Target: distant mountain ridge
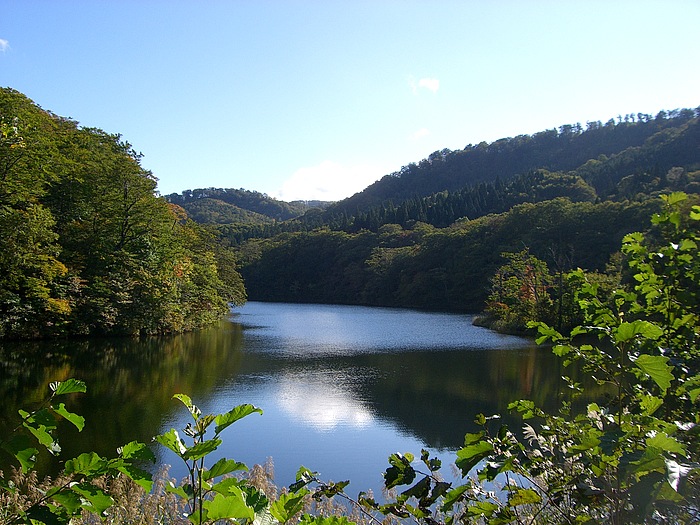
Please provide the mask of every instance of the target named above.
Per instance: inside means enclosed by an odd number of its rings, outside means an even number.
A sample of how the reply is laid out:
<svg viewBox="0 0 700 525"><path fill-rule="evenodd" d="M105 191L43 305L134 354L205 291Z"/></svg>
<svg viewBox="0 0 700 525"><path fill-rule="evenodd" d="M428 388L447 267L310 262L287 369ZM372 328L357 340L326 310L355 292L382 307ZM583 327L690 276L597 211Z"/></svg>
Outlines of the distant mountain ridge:
<svg viewBox="0 0 700 525"><path fill-rule="evenodd" d="M198 223L227 224L239 222L253 224L263 224L278 221L285 221L302 215L311 208L326 208L331 203L317 200L284 202L256 191L242 189L224 188L207 188L203 189L186 190L179 194L174 193L163 196L166 200L185 209L190 217Z"/></svg>
<svg viewBox="0 0 700 525"><path fill-rule="evenodd" d="M440 149L417 163L411 163L377 181L355 195L337 202L303 201L283 202L256 191L212 188L192 190L165 196L168 201L182 206L196 222L237 227L228 228L237 241L252 236L266 236L285 231L307 230L322 226L337 230L356 231L364 228L374 231L383 224L396 223L404 226L412 220L443 227L463 217L474 218L489 213L500 213L517 204L566 196L575 201L617 200L634 199L637 194L650 194L669 189L700 193L700 108L658 112L656 116L641 113L621 116L603 123L599 121L562 126L541 132L467 146L461 150Z"/></svg>

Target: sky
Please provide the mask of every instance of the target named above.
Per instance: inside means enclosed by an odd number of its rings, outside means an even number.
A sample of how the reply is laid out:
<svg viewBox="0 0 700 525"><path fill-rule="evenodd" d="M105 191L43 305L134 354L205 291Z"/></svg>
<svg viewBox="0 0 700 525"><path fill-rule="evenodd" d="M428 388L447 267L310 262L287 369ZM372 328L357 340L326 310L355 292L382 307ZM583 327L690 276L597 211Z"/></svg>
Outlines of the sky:
<svg viewBox="0 0 700 525"><path fill-rule="evenodd" d="M119 134L143 155L142 165L154 173L161 195L199 188L243 188L284 200L339 200L360 191L379 178L444 148L453 149L577 123L614 118L630 113L655 114L659 111L700 106L700 30L700 0L459 0L189 0L0 0L0 86L19 90L43 108L84 125Z"/></svg>

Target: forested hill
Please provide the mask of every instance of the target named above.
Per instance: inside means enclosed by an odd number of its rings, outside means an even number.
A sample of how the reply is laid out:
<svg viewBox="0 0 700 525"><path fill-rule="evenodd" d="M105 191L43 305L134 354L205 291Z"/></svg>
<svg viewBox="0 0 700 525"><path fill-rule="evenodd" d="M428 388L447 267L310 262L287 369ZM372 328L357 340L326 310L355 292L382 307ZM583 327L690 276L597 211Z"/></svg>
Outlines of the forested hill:
<svg viewBox="0 0 700 525"><path fill-rule="evenodd" d="M207 188L184 191L180 194L175 193L164 196L168 201L178 205L186 210L190 218L200 223L219 224L239 223L262 224L278 221L285 221L299 216L312 208L326 208L331 203L320 201L298 201L286 202L278 200L260 192L241 189L231 189Z"/></svg>
<svg viewBox="0 0 700 525"><path fill-rule="evenodd" d="M648 229L650 214L658 208L657 194L679 191L700 194L700 110L684 110L623 117L616 121L589 123L586 128L572 126L465 148L459 151L444 150L384 178L353 197L274 226L218 225L219 234L237 246L250 299L259 300L344 303L475 311L483 309L495 273L505 260L503 254L524 251L542 260L551 270L561 273L578 267L595 272L616 271L615 255L625 234Z"/></svg>
<svg viewBox="0 0 700 525"><path fill-rule="evenodd" d="M186 218L182 209L156 196L156 178L140 165L140 155L118 135L80 126L74 121L54 115L15 90L0 87L0 339L80 335L113 335L156 334L196 329L219 321L229 311L229 303L243 303L246 293L231 250L221 247L207 231Z"/></svg>
<svg viewBox="0 0 700 525"><path fill-rule="evenodd" d="M644 114L630 115L606 122L588 122L585 129L580 124L568 125L530 135L522 135L489 143L483 142L454 151L446 149L437 151L418 163L412 163L374 183L363 191L330 207L329 214L354 214L391 201L396 204L408 199L427 196L446 191L453 191L484 182L507 181L518 175L524 175L534 170L542 169L552 172L573 172L583 177L603 200L619 194L619 183L625 176L652 172L657 176L674 166L689 167L700 162L700 130L698 124L700 108L659 112L655 117Z"/></svg>
<svg viewBox="0 0 700 525"><path fill-rule="evenodd" d="M348 232L375 231L384 224L407 226L415 222L423 222L440 228L464 218L474 219L492 213L502 213L519 204L564 197L576 202L618 201L632 200L665 191L679 190L697 194L700 190L700 108L663 111L654 116L643 114L621 116L616 120L590 122L584 127L578 124L466 147L462 150L442 150L417 163L412 163L374 183L358 194L335 203L300 202L284 203L253 191L209 188L168 195L167 199L184 207L193 219L202 223L216 224L221 235L234 245L248 238L267 237L283 232L308 231L321 227Z"/></svg>

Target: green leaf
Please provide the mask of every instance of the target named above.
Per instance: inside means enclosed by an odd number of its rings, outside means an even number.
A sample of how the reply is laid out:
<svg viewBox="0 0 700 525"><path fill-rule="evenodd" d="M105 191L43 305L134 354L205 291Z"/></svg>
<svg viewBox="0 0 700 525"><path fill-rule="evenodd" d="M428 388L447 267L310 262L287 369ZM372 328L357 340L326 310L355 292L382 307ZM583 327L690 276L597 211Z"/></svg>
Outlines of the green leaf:
<svg viewBox="0 0 700 525"><path fill-rule="evenodd" d="M79 494L71 490L63 490L51 495L51 499L65 508L70 515L75 515L83 506L83 501Z"/></svg>
<svg viewBox="0 0 700 525"><path fill-rule="evenodd" d="M33 443L28 436L21 434L15 434L8 440L2 444L2 448L8 452L16 458L20 464L23 473L26 473L35 466L36 456L39 451L33 445Z"/></svg>
<svg viewBox="0 0 700 525"><path fill-rule="evenodd" d="M174 452L181 457L188 451L186 447L179 436L178 432L174 429L170 429L170 430L162 434L155 437L155 440L166 447Z"/></svg>
<svg viewBox="0 0 700 525"><path fill-rule="evenodd" d="M670 386L674 377L671 372L673 368L668 364L669 358L664 356L656 356L641 354L633 363L652 379L661 389L665 393Z"/></svg>
<svg viewBox="0 0 700 525"><path fill-rule="evenodd" d="M262 410L250 404L244 404L235 407L227 413L217 415L215 419L216 424L215 433L218 434L230 425L239 420L253 413L263 414Z"/></svg>
<svg viewBox="0 0 700 525"><path fill-rule="evenodd" d="M65 407L65 403L61 403L57 406L52 406L53 410L67 420L73 424L79 431L83 430L85 422L85 418L81 416L74 413L68 411Z"/></svg>
<svg viewBox="0 0 700 525"><path fill-rule="evenodd" d="M239 489L234 494L227 496L217 493L212 500L207 500L203 502L203 506L207 511L207 517L209 521L230 518L236 519L240 518L252 521L255 517L255 513L253 509L246 504L244 494Z"/></svg>
<svg viewBox="0 0 700 525"><path fill-rule="evenodd" d="M60 447L53 437L52 433L56 428L56 418L46 409L41 409L34 413L30 414L23 410L18 411L23 420L21 424L36 438L38 442L54 455L60 452Z"/></svg>
<svg viewBox="0 0 700 525"><path fill-rule="evenodd" d="M203 472L203 479L208 480L236 471L247 471L248 467L242 463L224 458L222 458L214 464L211 468Z"/></svg>
<svg viewBox="0 0 700 525"><path fill-rule="evenodd" d="M215 451L222 442L222 440L217 438L198 443L188 448L184 454L182 454L183 459L188 460L188 459L195 460L200 459L212 452Z"/></svg>
<svg viewBox="0 0 700 525"><path fill-rule="evenodd" d="M296 493L292 493L280 494L279 498L270 505L270 513L281 523L285 523L294 517L295 514L302 510L304 503L304 498L309 492L306 488Z"/></svg>
<svg viewBox="0 0 700 525"><path fill-rule="evenodd" d="M83 507L100 515L113 504L112 498L99 488L89 483L82 483L71 486L71 489L89 503L83 503Z"/></svg>
<svg viewBox="0 0 700 525"><path fill-rule="evenodd" d="M543 500L538 493L531 489L527 489L519 488L509 494L508 500L509 506L516 506L528 504L533 504L538 503Z"/></svg>
<svg viewBox="0 0 700 525"><path fill-rule="evenodd" d="M173 481L169 481L164 487L166 492L178 495L178 496L184 500L188 500L193 494L187 492L183 486L176 486L171 482Z"/></svg>
<svg viewBox="0 0 700 525"><path fill-rule="evenodd" d="M624 322L619 325L615 331L615 338L616 342L627 342L639 335L647 339L655 340L663 335L663 330L656 325L648 321L640 320L636 320L630 323Z"/></svg>
<svg viewBox="0 0 700 525"><path fill-rule="evenodd" d="M61 382L54 382L50 383L49 387L54 394L55 395L61 395L73 393L85 393L87 389L86 384L82 381L71 378Z"/></svg>
<svg viewBox="0 0 700 525"><path fill-rule="evenodd" d="M676 453L685 456L686 454L685 447L674 438L663 433L658 433L647 439L646 442L647 446L656 448L667 452Z"/></svg>
<svg viewBox="0 0 700 525"><path fill-rule="evenodd" d="M473 467L477 465L480 461L489 456L493 451L493 446L487 441L481 441L477 443L463 447L457 451L457 458L455 463L465 477Z"/></svg>
<svg viewBox="0 0 700 525"><path fill-rule="evenodd" d="M660 197L664 202L666 206L672 206L684 201L687 200L687 194L683 192L676 191L669 194L662 194Z"/></svg>
<svg viewBox="0 0 700 525"><path fill-rule="evenodd" d="M154 483L150 473L137 467L134 465L127 464L125 465L120 465L117 469L132 480L146 491L146 493L150 492Z"/></svg>
<svg viewBox="0 0 700 525"><path fill-rule="evenodd" d="M498 509L498 505L494 503L487 501L480 501L475 504L467 507L467 516L474 517L484 517L488 518L492 516L494 512Z"/></svg>
<svg viewBox="0 0 700 525"><path fill-rule="evenodd" d="M144 461L155 462L157 458L146 444L136 441L130 442L117 449L118 454L125 459Z"/></svg>
<svg viewBox="0 0 700 525"><path fill-rule="evenodd" d="M194 420L197 421L201 415L201 410L196 406L192 402L191 398L185 394L177 393L172 396L172 398L181 401L183 405L187 408Z"/></svg>
<svg viewBox="0 0 700 525"><path fill-rule="evenodd" d="M469 486L467 484L458 486L451 490L447 492L444 499L442 503L441 509L444 513L448 511L453 507L455 503L461 501L462 497L467 490L469 490Z"/></svg>
<svg viewBox="0 0 700 525"><path fill-rule="evenodd" d="M93 451L88 453L84 453L73 459L66 461L64 472L68 475L73 474L92 476L102 472L108 464L107 460L101 457Z"/></svg>
<svg viewBox="0 0 700 525"><path fill-rule="evenodd" d="M390 456L388 461L392 466L387 469L384 474L386 488L392 488L399 485L406 485L412 483L415 478L416 473L411 464L414 458L413 454L407 453L405 454L395 453Z"/></svg>
<svg viewBox="0 0 700 525"><path fill-rule="evenodd" d="M642 395L640 401L640 405L645 415L652 415L664 404L662 399L652 395Z"/></svg>

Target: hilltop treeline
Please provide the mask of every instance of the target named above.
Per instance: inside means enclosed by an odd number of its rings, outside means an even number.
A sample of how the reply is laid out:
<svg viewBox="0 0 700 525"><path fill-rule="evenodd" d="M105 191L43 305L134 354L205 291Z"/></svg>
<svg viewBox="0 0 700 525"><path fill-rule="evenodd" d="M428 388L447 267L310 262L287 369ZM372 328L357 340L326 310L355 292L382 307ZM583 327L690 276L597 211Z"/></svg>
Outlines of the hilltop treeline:
<svg viewBox="0 0 700 525"><path fill-rule="evenodd" d="M691 194L700 192L700 122L698 110L679 110L658 114L621 117L618 122L589 123L585 131L579 125L470 147L457 152L444 150L379 181L357 195L328 207L309 211L301 217L275 225L218 225L219 236L233 244L240 244L243 273L251 298L264 300L337 302L480 311L488 293L489 278L503 261L500 254L527 249L554 268L565 270L577 267L602 271L625 233L648 228L646 218L655 204L648 199L666 191L683 191Z"/></svg>
<svg viewBox="0 0 700 525"><path fill-rule="evenodd" d="M356 233L320 229L310 232L283 233L268 239L250 239L239 247L240 269L252 300L360 304L476 312L482 309L489 292L489 279L503 262L501 254L527 246L535 255L566 270L577 267L603 271L626 233L646 228L648 217L658 206L656 200L629 204L610 202L595 203L585 202L576 203L559 198L538 203L521 204L505 213L457 223L447 228L438 228L418 222L406 229L396 224L382 225L376 233L366 230Z"/></svg>
<svg viewBox="0 0 700 525"><path fill-rule="evenodd" d="M215 322L228 310L227 302L242 303L246 294L231 251L222 247L209 232L186 218L184 210L155 196L156 178L140 166L140 156L120 136L97 129L80 127L76 122L45 111L17 91L4 87L0 93L0 338L27 338L51 336L162 333L193 329Z"/></svg>

